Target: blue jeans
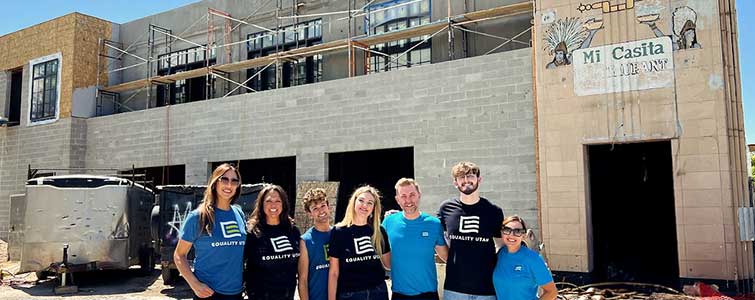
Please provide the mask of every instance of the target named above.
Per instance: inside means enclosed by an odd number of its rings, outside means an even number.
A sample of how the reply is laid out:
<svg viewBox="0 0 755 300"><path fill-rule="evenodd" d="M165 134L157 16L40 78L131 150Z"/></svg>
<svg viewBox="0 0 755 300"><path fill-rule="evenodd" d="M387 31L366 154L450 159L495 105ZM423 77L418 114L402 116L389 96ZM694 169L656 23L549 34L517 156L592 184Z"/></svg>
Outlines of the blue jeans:
<svg viewBox="0 0 755 300"><path fill-rule="evenodd" d="M452 291L448 290L444 290L443 296L443 300L496 300L496 296L494 295L478 295L466 294Z"/></svg>
<svg viewBox="0 0 755 300"><path fill-rule="evenodd" d="M377 286L369 289L357 291L349 292L340 292L336 295L338 300L388 300L388 293L386 284L384 282Z"/></svg>

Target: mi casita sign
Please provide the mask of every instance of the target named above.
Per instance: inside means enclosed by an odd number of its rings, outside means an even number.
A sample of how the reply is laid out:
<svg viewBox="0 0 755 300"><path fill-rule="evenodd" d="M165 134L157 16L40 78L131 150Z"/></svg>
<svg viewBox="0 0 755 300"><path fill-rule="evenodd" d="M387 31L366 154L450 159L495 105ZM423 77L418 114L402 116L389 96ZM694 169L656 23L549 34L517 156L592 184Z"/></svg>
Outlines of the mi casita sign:
<svg viewBox="0 0 755 300"><path fill-rule="evenodd" d="M574 79L575 94L581 96L636 90L642 90L667 87L673 86L673 48L669 37L656 38L625 43L575 50L573 55Z"/></svg>

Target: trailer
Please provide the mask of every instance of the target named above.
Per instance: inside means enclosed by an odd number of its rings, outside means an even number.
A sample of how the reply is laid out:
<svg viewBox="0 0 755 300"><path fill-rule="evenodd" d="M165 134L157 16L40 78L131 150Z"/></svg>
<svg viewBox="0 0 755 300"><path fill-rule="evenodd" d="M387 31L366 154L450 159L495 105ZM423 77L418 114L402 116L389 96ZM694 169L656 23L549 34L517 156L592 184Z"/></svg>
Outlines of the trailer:
<svg viewBox="0 0 755 300"><path fill-rule="evenodd" d="M20 272L30 272L62 274L84 271L111 269L126 269L133 265L140 265L146 274L154 270L154 248L150 234L150 212L156 198L152 190L130 180L118 177L89 175L63 175L29 179L26 183L25 206L22 218L23 229L20 259Z"/></svg>
<svg viewBox="0 0 755 300"><path fill-rule="evenodd" d="M171 185L156 187L158 200L158 204L152 209L151 218L152 237L157 243L160 255L161 275L165 284L173 284L179 275L173 260L173 254L177 245L182 225L187 215L201 203L206 186L202 185ZM240 205L247 219L253 210L256 199L264 184L243 184L241 188L241 194L238 200L234 205ZM193 261L193 248L188 255L189 259Z"/></svg>

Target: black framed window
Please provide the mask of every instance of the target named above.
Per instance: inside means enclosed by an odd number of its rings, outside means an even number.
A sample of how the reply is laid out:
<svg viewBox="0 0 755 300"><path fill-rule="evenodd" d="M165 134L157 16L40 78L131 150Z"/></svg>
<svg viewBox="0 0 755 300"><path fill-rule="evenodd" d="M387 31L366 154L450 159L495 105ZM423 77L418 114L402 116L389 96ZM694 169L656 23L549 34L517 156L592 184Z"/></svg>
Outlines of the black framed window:
<svg viewBox="0 0 755 300"><path fill-rule="evenodd" d="M277 51L284 51L316 45L322 43L322 20L318 19L284 27L278 34L267 32L254 33L249 35L247 44L248 54L248 60L273 54ZM321 54L289 60L283 63L281 68L282 72L281 81L282 87L286 87L318 82L322 81L322 55ZM273 64L266 68L262 67L248 69L247 76L251 77L261 71L259 75L248 82L247 86L257 91L276 89L276 66Z"/></svg>
<svg viewBox="0 0 755 300"><path fill-rule="evenodd" d="M59 59L54 59L45 62L34 64L32 68L31 98L30 115L30 121L33 122L54 119L56 116L58 97L58 79Z"/></svg>
<svg viewBox="0 0 755 300"><path fill-rule="evenodd" d="M216 61L216 54L215 49L211 49L209 60L206 60L206 51L200 47L194 47L159 55L158 58L158 75L163 76L205 67L208 65L214 65ZM157 106L171 105L196 101L207 99L207 81L205 76L183 80L179 80L171 84L160 86L157 90ZM211 76L210 81L210 87L214 86L214 80Z"/></svg>
<svg viewBox="0 0 755 300"><path fill-rule="evenodd" d="M368 13L364 23L368 35L376 35L401 30L431 23L431 13L430 0L395 0L371 5L367 9ZM371 49L391 56L390 57L376 54L370 56L370 73L380 72L406 68L431 62L431 41L421 42L428 36L424 36L390 42L371 46ZM401 54L415 46L413 50L401 56Z"/></svg>

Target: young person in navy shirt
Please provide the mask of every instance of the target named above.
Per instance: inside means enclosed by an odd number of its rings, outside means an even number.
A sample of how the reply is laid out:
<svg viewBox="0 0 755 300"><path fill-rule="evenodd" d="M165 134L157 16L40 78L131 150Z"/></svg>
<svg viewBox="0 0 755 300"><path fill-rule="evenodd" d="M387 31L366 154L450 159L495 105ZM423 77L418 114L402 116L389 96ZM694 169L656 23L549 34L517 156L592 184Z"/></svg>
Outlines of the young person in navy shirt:
<svg viewBox="0 0 755 300"><path fill-rule="evenodd" d="M388 293L385 281L385 266L390 266L390 246L385 232L380 223L381 204L379 192L371 186L362 186L355 191L350 198L343 220L336 225L331 234L328 251L330 264L328 284L328 300L344 300L348 299L371 300L388 300Z"/></svg>
<svg viewBox="0 0 755 300"><path fill-rule="evenodd" d="M496 261L496 244L500 244L500 225L503 220L503 210L487 199L480 196L479 186L483 182L479 167L471 162L460 162L452 168L453 185L459 190L459 196L445 201L441 204L438 215L448 240L449 250L443 296L444 300L496 300L495 292L492 280L492 276Z"/></svg>
<svg viewBox="0 0 755 300"><path fill-rule="evenodd" d="M299 259L299 281L298 285L299 297L302 300L327 300L327 296L329 265L327 251L331 228L330 221L331 217L330 208L325 190L321 188L316 188L307 191L303 198L302 204L309 216L314 222L314 226L310 228L301 236L300 247L301 255Z"/></svg>
<svg viewBox="0 0 755 300"><path fill-rule="evenodd" d="M507 218L503 221L501 230L505 247L500 248L497 257L497 263L493 275L493 279L497 300L556 300L558 293L550 271L541 256L536 252L522 245L522 240L527 231L525 222L518 216L514 215ZM538 297L537 293L538 287L543 288L543 293Z"/></svg>
<svg viewBox="0 0 755 300"><path fill-rule="evenodd" d="M222 164L214 170L208 182L203 199L198 208L189 213L185 221L182 225L178 243L174 253L174 261L179 271L191 288L194 294L194 299L241 299L242 287L243 255L246 233L243 213L240 207L233 205L240 195L241 178L237 169L229 164ZM191 270L187 256L192 247L195 249L194 271Z"/></svg>
<svg viewBox="0 0 755 300"><path fill-rule="evenodd" d="M247 295L250 300L293 300L297 281L297 269L300 252L299 247L300 233L289 214L289 206L287 194L279 185L266 185L260 192L256 200L255 207L247 223L248 230L244 253L246 264L244 277L246 285Z"/></svg>
<svg viewBox="0 0 755 300"><path fill-rule="evenodd" d="M391 260L392 299L400 299L435 300L439 299L437 288L437 275L434 255L436 251L442 260L446 260L448 251L439 218L420 212L419 205L421 194L419 185L414 179L402 178L395 184L396 194L395 198L403 212L393 214L385 218L382 224L386 231L392 249Z"/></svg>

